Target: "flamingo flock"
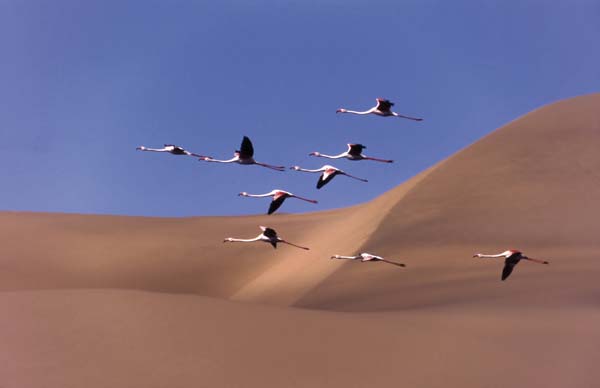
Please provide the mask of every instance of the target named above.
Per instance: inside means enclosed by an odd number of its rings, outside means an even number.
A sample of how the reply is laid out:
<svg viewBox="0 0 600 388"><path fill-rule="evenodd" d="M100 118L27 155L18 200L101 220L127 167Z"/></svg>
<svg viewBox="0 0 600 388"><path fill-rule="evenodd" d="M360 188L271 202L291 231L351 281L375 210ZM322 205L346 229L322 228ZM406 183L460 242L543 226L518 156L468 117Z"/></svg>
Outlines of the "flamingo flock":
<svg viewBox="0 0 600 388"><path fill-rule="evenodd" d="M232 159L222 160L189 151L180 146L165 143L163 148L152 148L140 146L135 149L141 151L169 153L173 155L193 156L200 161L216 163L235 163L243 165L256 165L281 172L286 170L286 167L259 162L254 159L254 146L249 137L244 136L239 149L235 151ZM543 264L549 264L547 260L536 259L525 256L520 251L512 249L492 255L477 253L472 257L483 258L504 258L505 262L501 277L502 282L506 280L511 274L518 263L522 260ZM358 115L374 115L384 117L396 117L416 121L422 121L422 118L408 116L392 111L394 103L386 99L376 98L377 105L365 111L356 111L343 108L338 109L335 113L344 113ZM268 216L274 214L283 204L286 199L293 198L306 202L317 204L317 200L302 197L281 189L275 189L265 194L250 194L244 191L239 193L241 197L259 198L272 197L271 202L267 211ZM296 165L289 168L295 171L311 173L321 173L315 188L320 189L329 183L337 176L345 176L365 183L369 181L350 174L336 167L329 165L324 165L317 169L306 169ZM289 245L304 250L309 250L310 248L292 243L281 238L273 228L265 226L258 226L263 231L254 238L245 239L229 237L224 239L222 243L235 242L247 243L254 242L266 242L276 248L279 243ZM352 161L360 161L364 160L385 163L393 163L393 160L378 158L367 156L362 153L366 146L358 143L354 144L350 143L346 152L335 155L329 155L319 152L310 152L309 156L333 159L346 159ZM357 255L331 255L331 259L347 260L365 262L380 262L389 264L399 267L406 267L406 264L384 258L380 256L364 252Z"/></svg>

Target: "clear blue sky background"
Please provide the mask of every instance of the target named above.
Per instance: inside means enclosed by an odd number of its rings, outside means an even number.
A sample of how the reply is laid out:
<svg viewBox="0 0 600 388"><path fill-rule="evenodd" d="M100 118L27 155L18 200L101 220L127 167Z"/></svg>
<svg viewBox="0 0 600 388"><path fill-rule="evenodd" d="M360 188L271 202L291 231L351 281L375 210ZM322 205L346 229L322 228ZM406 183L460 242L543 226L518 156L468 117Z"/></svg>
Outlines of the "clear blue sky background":
<svg viewBox="0 0 600 388"><path fill-rule="evenodd" d="M239 191L262 193L277 187L321 201L317 206L298 201L288 201L281 210L294 213L340 207L370 200L522 114L554 100L600 91L600 3L596 1L334 1L158 1L0 0L0 210L18 210L165 216L252 214L265 212L269 201L236 197ZM348 142L366 143L369 155L394 159L394 165L343 160L330 163L370 181L365 183L339 177L320 191L315 188L317 175L292 172L281 173L254 166L209 164L184 157L135 151L136 145L157 146L171 142L221 159L230 158L245 134L254 141L257 161L316 169L326 161L306 156L309 152L340 153ZM339 106L360 110L370 108L378 95L393 100L399 112L426 118L423 122L334 114Z"/></svg>

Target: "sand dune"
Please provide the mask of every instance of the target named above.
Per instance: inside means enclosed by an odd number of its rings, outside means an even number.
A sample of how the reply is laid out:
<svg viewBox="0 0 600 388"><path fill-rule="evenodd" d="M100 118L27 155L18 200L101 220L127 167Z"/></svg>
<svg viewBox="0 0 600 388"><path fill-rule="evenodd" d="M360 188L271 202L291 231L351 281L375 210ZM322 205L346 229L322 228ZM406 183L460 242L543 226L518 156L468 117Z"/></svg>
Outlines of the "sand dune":
<svg viewBox="0 0 600 388"><path fill-rule="evenodd" d="M170 219L158 218L0 212L0 230L10 253L5 260L5 265L12 270L1 274L0 288L4 290L63 288L118 288L180 293L189 293L284 305L292 304L346 263L328 260L331 253L356 250L364 244L397 200L427 174L423 173L394 191L371 203L346 209L298 215L235 217L205 217ZM259 225L266 225L276 228L281 236L291 241L311 247L311 251L304 251L283 245L276 250L265 244L222 244L222 238L232 236L250 238L260 233ZM32 232L39 236L35 244L31 244ZM10 271L27 273L17 278Z"/></svg>
<svg viewBox="0 0 600 388"><path fill-rule="evenodd" d="M0 293L0 305L3 315L0 337L0 382L5 388L52 387L126 387L131 388L174 387L370 387L374 386L443 387L595 387L600 374L595 367L600 351L597 345L600 314L596 309L571 307L558 311L546 308L530 309L499 308L492 305L487 308L434 309L381 313L337 313L235 303L203 297L118 290L57 290Z"/></svg>
<svg viewBox="0 0 600 388"><path fill-rule="evenodd" d="M449 295L453 303L491 297L506 299L508 303L539 303L539 299L552 299L558 306L565 302L574 303L595 288L591 269L596 268L600 250L600 201L600 154L597 147L600 141L600 96L596 94L563 101L537 110L507 125L434 167L423 180L397 202L361 249L405 258L411 264L410 276L400 278L383 266L366 269L351 265L344 267L297 304L301 306L350 310L392 309L424 304L438 304ZM470 259L474 252L499 252L512 247L519 249L534 257L541 256L551 261L550 268L521 262L510 279L510 288L498 282L501 264ZM413 290L422 289L425 283L444 287L427 287L426 295L413 296ZM481 282L476 295L471 292L475 282ZM409 297L397 297L408 293Z"/></svg>
<svg viewBox="0 0 600 388"><path fill-rule="evenodd" d="M488 387L503 386L592 387L600 377L594 362L600 356L597 276L600 271L600 171L600 93L554 103L519 118L371 202L350 208L296 215L224 217L158 218L0 212L0 234L4 251L0 261L0 325L0 387L127 387L244 386L362 387L376 385ZM503 261L471 258L475 251L495 253L513 247L552 261L550 266L521 262L506 283L499 280ZM221 244L223 237L253 237L259 233L258 225L272 226L286 239L312 248L307 252L283 245L276 250L265 244ZM344 262L327 259L332 253L350 254L364 250L406 262L407 269L379 263Z"/></svg>

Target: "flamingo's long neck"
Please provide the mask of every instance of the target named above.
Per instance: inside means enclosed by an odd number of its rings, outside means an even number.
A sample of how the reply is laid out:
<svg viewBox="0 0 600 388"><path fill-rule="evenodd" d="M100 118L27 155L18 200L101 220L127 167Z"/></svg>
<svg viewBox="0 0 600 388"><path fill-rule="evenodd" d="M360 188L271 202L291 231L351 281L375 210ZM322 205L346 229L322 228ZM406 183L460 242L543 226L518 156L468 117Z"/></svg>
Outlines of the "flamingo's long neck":
<svg viewBox="0 0 600 388"><path fill-rule="evenodd" d="M479 254L478 258L479 257L482 258L494 258L503 257L507 257L508 251L502 253L494 255L483 254Z"/></svg>
<svg viewBox="0 0 600 388"><path fill-rule="evenodd" d="M362 258L362 256L351 256L337 255L332 256L337 259L355 259Z"/></svg>
<svg viewBox="0 0 600 388"><path fill-rule="evenodd" d="M298 167L299 168L294 168L294 170L298 171L314 173L322 172L323 171L322 167L321 169L315 169L313 170L309 169L305 169Z"/></svg>
<svg viewBox="0 0 600 388"><path fill-rule="evenodd" d="M271 192L269 193L261 194L255 195L257 194L247 194L243 196L252 197L253 197L257 198L273 196L275 194Z"/></svg>
<svg viewBox="0 0 600 388"><path fill-rule="evenodd" d="M319 153L315 153L314 156L327 158L332 159L338 159L343 158L347 156L347 153L343 153L338 155L330 155Z"/></svg>
<svg viewBox="0 0 600 388"><path fill-rule="evenodd" d="M262 235L260 235L255 238L251 239L243 239L233 238L229 238L228 241L233 242L253 242L258 241L262 239Z"/></svg>
<svg viewBox="0 0 600 388"><path fill-rule="evenodd" d="M163 148L162 149L150 148L144 147L139 149L143 151L160 152L169 152L171 151Z"/></svg>
<svg viewBox="0 0 600 388"><path fill-rule="evenodd" d="M236 162L239 160L239 156L235 156L234 158L227 160L221 160L210 158L206 158L205 161L209 162L226 163L231 163Z"/></svg>
<svg viewBox="0 0 600 388"><path fill-rule="evenodd" d="M356 111L350 110L344 109L346 110L341 111L341 113L348 113L360 115L364 115L371 114L373 111L373 109L372 109L365 111Z"/></svg>

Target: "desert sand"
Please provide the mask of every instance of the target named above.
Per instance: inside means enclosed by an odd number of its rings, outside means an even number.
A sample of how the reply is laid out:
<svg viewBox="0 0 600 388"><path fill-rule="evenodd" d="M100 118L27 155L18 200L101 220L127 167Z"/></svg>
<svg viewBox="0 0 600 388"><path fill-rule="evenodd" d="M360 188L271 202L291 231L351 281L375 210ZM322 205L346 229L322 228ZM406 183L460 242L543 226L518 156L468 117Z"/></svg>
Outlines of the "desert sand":
<svg viewBox="0 0 600 388"><path fill-rule="evenodd" d="M0 387L374 387L596 387L600 381L600 293L597 280L600 268L600 93L557 102L526 114L370 202L349 208L314 213L227 217L155 218L14 212L0 212ZM496 253L512 248L551 261L548 266L522 261L507 281L500 281L503 259L472 259L474 252ZM258 225L272 226L284 238L312 249L305 251L286 246L273 250L268 244L222 244L223 237L254 237L260 232ZM330 260L330 254L352 254L365 251L404 262L408 267Z"/></svg>

